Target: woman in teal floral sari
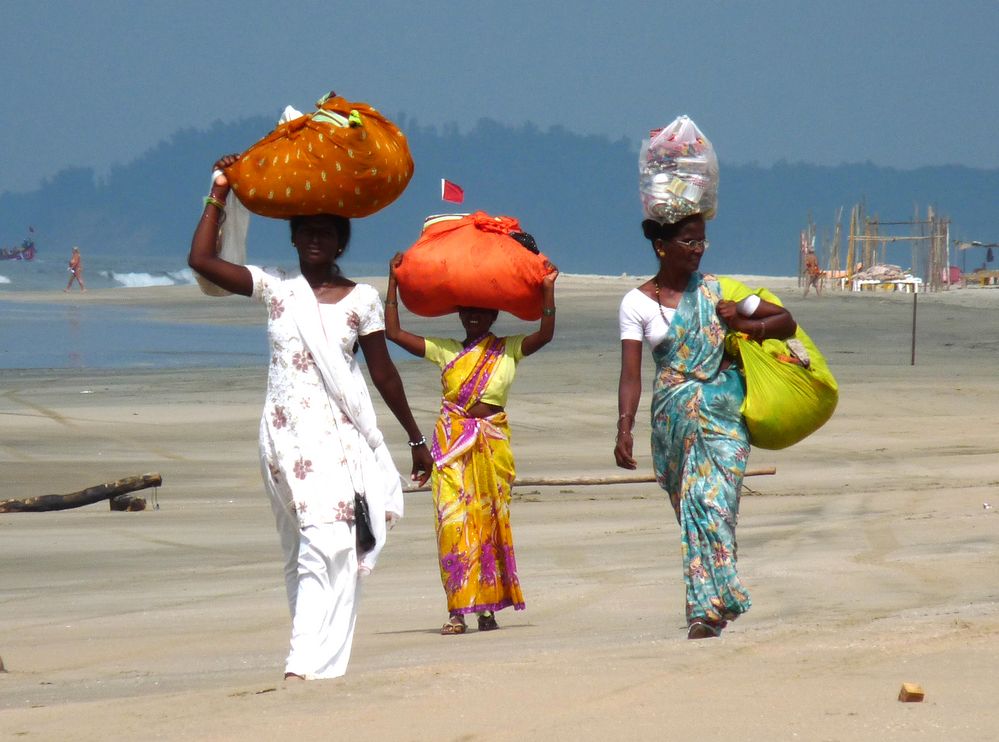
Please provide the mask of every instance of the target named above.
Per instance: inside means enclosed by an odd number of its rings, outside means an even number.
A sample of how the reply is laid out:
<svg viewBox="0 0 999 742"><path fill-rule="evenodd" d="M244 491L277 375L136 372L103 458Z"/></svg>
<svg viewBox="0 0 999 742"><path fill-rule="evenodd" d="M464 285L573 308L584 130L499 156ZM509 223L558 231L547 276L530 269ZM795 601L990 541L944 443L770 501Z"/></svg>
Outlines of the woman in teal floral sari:
<svg viewBox="0 0 999 742"><path fill-rule="evenodd" d="M700 261L707 246L704 217L694 214L672 225L646 219L642 227L660 262L656 276L624 297L620 314L622 346L618 430L614 454L618 466L635 470L632 431L641 393L641 360L643 340L649 343L656 366L652 404L652 448L657 483L667 492L680 525L689 639L717 637L728 622L749 609L751 601L736 572L736 525L741 484L750 449L746 428L740 414L745 388L738 370L725 352L724 338L727 331L743 332L755 340L791 337L797 326L785 308L761 300L740 282L698 272Z"/></svg>

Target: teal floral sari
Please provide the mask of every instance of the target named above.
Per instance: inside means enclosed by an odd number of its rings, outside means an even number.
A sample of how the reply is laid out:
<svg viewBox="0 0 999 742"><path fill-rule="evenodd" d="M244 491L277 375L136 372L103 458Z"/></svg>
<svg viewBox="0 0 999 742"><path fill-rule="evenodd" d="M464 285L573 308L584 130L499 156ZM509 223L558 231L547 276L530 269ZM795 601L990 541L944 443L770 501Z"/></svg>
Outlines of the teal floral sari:
<svg viewBox="0 0 999 742"><path fill-rule="evenodd" d="M687 622L698 619L721 625L750 609L751 602L737 575L735 529L738 515L740 487L750 451L747 431L739 410L744 397L744 384L736 368L721 369L726 328L714 310L723 293L717 277L694 273L681 299L664 341L651 351L657 367L652 406L652 440L653 462L658 483L667 492L681 528L682 552L686 589Z"/></svg>

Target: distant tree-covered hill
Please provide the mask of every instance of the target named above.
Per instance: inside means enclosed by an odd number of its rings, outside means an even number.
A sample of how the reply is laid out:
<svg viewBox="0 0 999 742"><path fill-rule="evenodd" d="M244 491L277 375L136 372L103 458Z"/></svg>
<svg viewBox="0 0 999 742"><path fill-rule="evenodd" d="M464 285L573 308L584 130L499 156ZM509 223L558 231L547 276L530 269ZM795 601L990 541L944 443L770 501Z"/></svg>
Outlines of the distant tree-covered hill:
<svg viewBox="0 0 999 742"><path fill-rule="evenodd" d="M577 135L558 126L544 131L529 123L515 128L484 119L466 133L451 125L423 125L402 115L395 118L408 137L416 166L415 178L401 198L381 213L356 223L348 266L357 271L382 273L390 255L415 241L425 216L434 213L478 210L516 216L563 272L640 275L655 270L651 249L641 236L637 181L637 145L629 140ZM885 220L905 220L930 205L952 220L952 237L999 242L999 171L957 167L932 167L903 171L863 163L830 167L782 162L770 167L728 164L722 152L719 217L708 226L712 247L702 266L717 272L787 275L796 273L798 233L811 213L820 226L830 227L837 209L865 200L868 212ZM181 266L209 183L211 163L221 154L243 150L270 130L274 123L262 117L230 123L217 122L206 130L182 129L128 165L117 166L99 180L90 169L67 168L32 192L0 194L0 245L18 244L29 225L35 225L42 250L49 246L64 254L73 243L83 246L89 255L155 257L159 264L174 255ZM250 259L270 263L292 263L286 224L257 218L250 229ZM441 176L463 185L467 201L460 207L439 200ZM896 262L907 263L903 252Z"/></svg>

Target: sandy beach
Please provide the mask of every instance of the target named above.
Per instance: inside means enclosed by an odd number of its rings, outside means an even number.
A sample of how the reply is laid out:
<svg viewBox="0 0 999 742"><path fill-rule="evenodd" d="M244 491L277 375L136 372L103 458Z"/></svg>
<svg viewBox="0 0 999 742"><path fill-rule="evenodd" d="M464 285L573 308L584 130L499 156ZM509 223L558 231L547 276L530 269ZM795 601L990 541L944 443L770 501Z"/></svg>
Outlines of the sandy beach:
<svg viewBox="0 0 999 742"><path fill-rule="evenodd" d="M158 511L111 513L105 503L59 512L0 516L0 740L264 740L282 738L373 740L506 740L724 739L739 740L993 740L999 737L999 384L996 380L998 289L965 289L918 295L915 364L911 365L912 295L828 293L802 300L794 279L747 279L775 290L825 354L840 384L840 407L825 428L787 451L753 450L749 468L776 466L776 475L747 478L738 530L740 571L755 606L718 640L686 641L678 528L666 498L655 484L527 487L514 491L513 524L527 611L498 613L500 632L440 637L445 608L437 571L430 494L408 494L406 518L395 528L376 571L365 581L350 671L343 679L287 686L281 679L289 627L277 539L257 464L257 432L266 368L0 370L0 468L4 498L67 492L143 472L159 472ZM521 365L508 408L520 477L600 477L626 474L612 463L618 368L617 305L638 279L562 276L558 283L558 325L555 343ZM264 334L262 310L240 298L208 299L194 287L6 294L16 302L77 302L141 307L174 322L259 324ZM440 387L435 367L415 359L398 364L416 417L428 431L437 411ZM636 438L641 472L651 474L647 415L652 364L648 351ZM377 398L378 417L400 469L409 467L405 436ZM403 315L406 326L423 334L454 334L455 319L422 320ZM922 704L897 701L902 682L919 683L927 693ZM525 324L503 317L498 332L522 332Z"/></svg>

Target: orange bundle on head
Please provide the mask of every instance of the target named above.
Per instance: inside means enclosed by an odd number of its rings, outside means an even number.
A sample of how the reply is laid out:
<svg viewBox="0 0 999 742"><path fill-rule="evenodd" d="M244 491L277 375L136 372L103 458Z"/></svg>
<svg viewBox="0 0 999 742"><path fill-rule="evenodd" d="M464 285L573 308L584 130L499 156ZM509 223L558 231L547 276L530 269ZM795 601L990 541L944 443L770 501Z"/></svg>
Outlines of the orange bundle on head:
<svg viewBox="0 0 999 742"><path fill-rule="evenodd" d="M401 300L409 310L420 316L433 317L455 312L460 307L479 307L506 311L524 320L538 320L542 313L541 282L549 272L547 257L527 247L511 235L523 234L518 221L510 217L493 217L481 211L467 215L451 215L427 218L421 237L406 251L401 265L396 271Z"/></svg>
<svg viewBox="0 0 999 742"><path fill-rule="evenodd" d="M375 109L365 103L352 103L331 94L317 102L317 111L280 124L272 133L249 148L226 171L232 190L247 209L259 215L280 218L321 214L332 214L352 218L368 216L390 204L403 192L413 175L413 163L405 136L395 125Z"/></svg>

